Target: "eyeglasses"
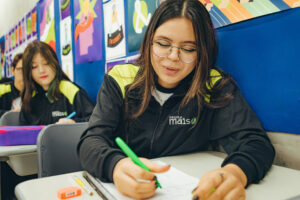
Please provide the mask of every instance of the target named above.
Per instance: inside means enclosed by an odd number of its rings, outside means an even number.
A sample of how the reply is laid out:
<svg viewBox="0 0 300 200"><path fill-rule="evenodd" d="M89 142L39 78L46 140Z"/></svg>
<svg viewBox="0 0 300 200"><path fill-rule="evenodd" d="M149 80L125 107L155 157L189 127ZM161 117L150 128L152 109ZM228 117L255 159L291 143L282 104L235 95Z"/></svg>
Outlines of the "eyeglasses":
<svg viewBox="0 0 300 200"><path fill-rule="evenodd" d="M157 41L152 42L152 50L155 55L161 58L163 58L168 57L171 53L173 48L177 48L178 50L178 55L180 60L185 63L192 63L197 57L196 47L189 45L180 46L182 47L173 46L169 43L167 41L161 40L159 40Z"/></svg>

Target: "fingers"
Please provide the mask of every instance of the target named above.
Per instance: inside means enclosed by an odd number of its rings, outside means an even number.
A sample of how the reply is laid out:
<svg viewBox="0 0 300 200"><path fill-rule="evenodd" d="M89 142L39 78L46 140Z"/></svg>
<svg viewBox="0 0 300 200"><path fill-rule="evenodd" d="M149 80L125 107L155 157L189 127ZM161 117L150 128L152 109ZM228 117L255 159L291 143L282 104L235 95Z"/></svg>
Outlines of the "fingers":
<svg viewBox="0 0 300 200"><path fill-rule="evenodd" d="M156 173L160 173L165 172L169 170L171 166L169 165L160 165L154 162L144 158L140 158L143 163L149 168L151 172Z"/></svg>
<svg viewBox="0 0 300 200"><path fill-rule="evenodd" d="M71 124L75 123L75 121L71 119L61 118L58 120L59 121L55 123L58 124Z"/></svg>
<svg viewBox="0 0 300 200"><path fill-rule="evenodd" d="M235 199L240 200L244 200L246 197L245 191L244 187L242 183L236 176L229 172L221 169L217 169L206 174L202 177L198 185L192 193L193 193L193 199L216 200L216 199L221 200L230 200Z"/></svg>
<svg viewBox="0 0 300 200"><path fill-rule="evenodd" d="M198 185L193 192L195 198L195 200L197 195L200 199L206 199L213 193L215 193L218 187L224 180L224 174L221 175L221 173L209 172L201 179Z"/></svg>
<svg viewBox="0 0 300 200"><path fill-rule="evenodd" d="M156 176L150 172L147 171L134 164L129 158L125 158L121 160L116 164L116 165L113 172L113 178L116 188L124 195L128 196L132 198L148 198L154 195L157 187L156 184Z"/></svg>

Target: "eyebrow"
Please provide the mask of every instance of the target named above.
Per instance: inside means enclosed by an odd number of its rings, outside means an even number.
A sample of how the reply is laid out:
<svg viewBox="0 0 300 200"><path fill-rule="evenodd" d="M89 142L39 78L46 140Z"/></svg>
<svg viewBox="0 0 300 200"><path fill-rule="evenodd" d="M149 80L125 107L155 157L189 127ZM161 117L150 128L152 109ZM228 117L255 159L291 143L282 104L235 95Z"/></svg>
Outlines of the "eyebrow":
<svg viewBox="0 0 300 200"><path fill-rule="evenodd" d="M173 40L167 37L163 36L156 36L156 39L162 39L170 41L174 41ZM194 41L184 41L180 43L188 44L191 44L196 45L196 42Z"/></svg>

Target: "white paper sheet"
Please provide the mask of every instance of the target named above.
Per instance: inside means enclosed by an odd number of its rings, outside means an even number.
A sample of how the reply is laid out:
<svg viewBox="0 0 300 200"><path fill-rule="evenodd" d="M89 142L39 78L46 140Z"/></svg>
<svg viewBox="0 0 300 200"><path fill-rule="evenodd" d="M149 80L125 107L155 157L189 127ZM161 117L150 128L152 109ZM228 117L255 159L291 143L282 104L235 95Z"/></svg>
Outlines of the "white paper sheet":
<svg viewBox="0 0 300 200"><path fill-rule="evenodd" d="M162 173L156 174L159 181L162 187L162 189L158 188L155 195L151 198L149 199L154 200L165 200L169 199L176 200L188 200L192 199L192 193L191 195L192 190L196 187L199 181L199 179L186 174L183 172L173 167L171 167L169 171L165 173ZM110 183L102 183L102 184L116 199L121 200L129 200L132 199L124 196L115 188L114 184ZM164 163L159 161L158 163L162 165L166 165Z"/></svg>

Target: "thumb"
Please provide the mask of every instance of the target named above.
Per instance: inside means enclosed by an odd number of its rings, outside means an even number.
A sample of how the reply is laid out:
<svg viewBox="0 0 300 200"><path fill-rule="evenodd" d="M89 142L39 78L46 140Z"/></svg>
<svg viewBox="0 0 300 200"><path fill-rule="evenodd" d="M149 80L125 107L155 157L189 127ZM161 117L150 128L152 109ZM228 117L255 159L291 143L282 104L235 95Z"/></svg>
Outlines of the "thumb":
<svg viewBox="0 0 300 200"><path fill-rule="evenodd" d="M147 159L143 159L142 157L142 162L149 168L151 172L158 173L165 172L169 170L171 166L169 165L160 165L154 162Z"/></svg>

